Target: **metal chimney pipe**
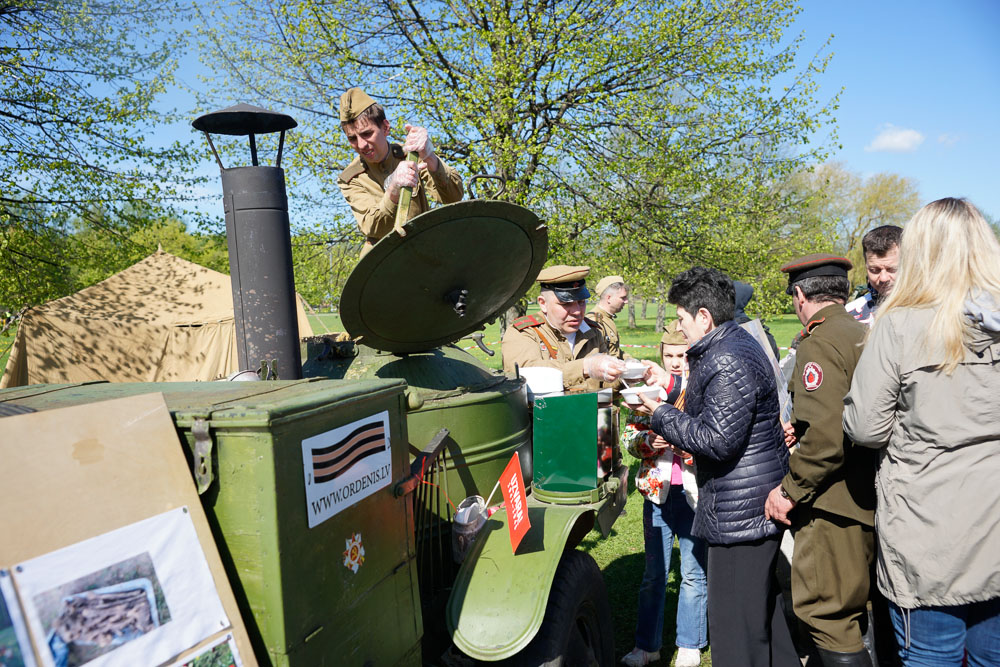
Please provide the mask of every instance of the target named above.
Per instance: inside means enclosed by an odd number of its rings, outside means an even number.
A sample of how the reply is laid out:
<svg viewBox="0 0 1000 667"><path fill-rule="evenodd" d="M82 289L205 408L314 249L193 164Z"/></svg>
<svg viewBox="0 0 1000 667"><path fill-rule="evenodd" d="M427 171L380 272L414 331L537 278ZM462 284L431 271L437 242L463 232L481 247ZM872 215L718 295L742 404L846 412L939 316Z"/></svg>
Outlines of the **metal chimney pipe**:
<svg viewBox="0 0 1000 667"><path fill-rule="evenodd" d="M283 147L284 131L298 125L291 117L242 104L198 117L191 125L205 132L221 170L239 366L241 370L261 368L261 379L298 379L302 378L301 357L284 172L280 167L258 166L254 134L280 131ZM233 135L249 135L253 166L224 168L209 136L210 132Z"/></svg>

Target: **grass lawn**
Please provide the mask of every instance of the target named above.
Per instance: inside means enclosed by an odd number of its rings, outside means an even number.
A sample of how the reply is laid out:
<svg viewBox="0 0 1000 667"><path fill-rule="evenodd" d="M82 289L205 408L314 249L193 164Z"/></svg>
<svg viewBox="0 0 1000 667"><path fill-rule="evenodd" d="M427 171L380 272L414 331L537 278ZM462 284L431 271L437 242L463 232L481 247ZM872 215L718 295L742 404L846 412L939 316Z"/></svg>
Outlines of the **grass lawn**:
<svg viewBox="0 0 1000 667"><path fill-rule="evenodd" d="M655 331L655 305L651 305L647 312L651 317L639 318L639 309L637 309L636 328L630 329L624 327L627 321L624 313L618 317L619 331L622 341L630 355L637 358L655 360L657 347L662 333ZM460 340L456 343L491 368L499 370L501 366L499 351L501 335L497 321L485 326L484 341L490 349L498 351L495 356L489 357L479 349L471 339ZM802 327L795 315L783 315L765 321L780 348L785 348ZM339 316L334 313L309 314L309 319L315 334L344 331ZM667 305L667 323L676 316L673 306ZM528 313L533 314L537 313L537 306L530 306ZM781 349L782 357L786 350Z"/></svg>

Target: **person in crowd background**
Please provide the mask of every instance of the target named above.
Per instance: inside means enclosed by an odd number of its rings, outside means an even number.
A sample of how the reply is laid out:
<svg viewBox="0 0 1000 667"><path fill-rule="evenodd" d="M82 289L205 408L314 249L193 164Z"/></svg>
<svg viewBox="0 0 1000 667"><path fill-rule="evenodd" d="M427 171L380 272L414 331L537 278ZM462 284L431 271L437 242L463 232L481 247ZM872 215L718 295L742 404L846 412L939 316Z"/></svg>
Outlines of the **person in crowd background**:
<svg viewBox="0 0 1000 667"><path fill-rule="evenodd" d="M873 662L863 640L867 630L871 567L874 559L875 457L870 450L852 445L842 428L843 404L862 349L866 329L843 308L851 290L848 274L852 264L846 258L821 253L795 259L780 269L787 274L796 315L805 327L789 388L793 409L791 424L799 445L790 458L788 475L770 493L764 510L767 517L792 526L795 541L791 569L791 590L795 614L807 627L824 666L872 667Z"/></svg>
<svg viewBox="0 0 1000 667"><path fill-rule="evenodd" d="M765 352L753 337L733 322L735 299L732 280L719 270L695 267L676 276L669 291L668 300L676 305L681 329L689 343L688 358L690 373L683 411L642 398L644 411L651 415L651 429L672 445L694 454L698 480L699 498L692 533L708 542L708 614L713 663L716 667L773 665L795 667L800 665L787 624L774 570L782 528L764 517L764 504L769 491L778 484L787 471L789 455L779 418L779 407L774 374ZM666 371L649 361L648 378L666 383Z"/></svg>
<svg viewBox="0 0 1000 667"><path fill-rule="evenodd" d="M383 108L362 90L355 86L341 95L339 113L342 128L351 146L359 154L338 177L338 186L353 212L361 233L367 238L361 256L393 229L401 188L410 187L414 189L406 219L410 219L429 210L428 195L440 203L452 203L463 199L463 186L461 176L436 155L426 129L406 124L407 136L402 146L389 142L390 126ZM419 163L407 161L408 152L418 153Z"/></svg>
<svg viewBox="0 0 1000 667"><path fill-rule="evenodd" d="M746 313L745 309L754 296L754 288L748 283L741 281L734 281L735 303L734 321L738 324L743 324L752 320ZM780 359L780 354L778 346L773 336L767 326L762 321L761 324L770 346L776 360Z"/></svg>
<svg viewBox="0 0 1000 667"><path fill-rule="evenodd" d="M899 262L899 244L903 228L891 225L884 225L871 230L862 237L862 247L866 270L868 292L860 297L846 304L846 308L853 317L862 323L870 326L878 306L891 292L896 279Z"/></svg>
<svg viewBox="0 0 1000 667"><path fill-rule="evenodd" d="M626 359L620 345L620 338L614 321L617 315L628 303L629 291L622 276L606 276L598 282L594 289L599 299L587 316L596 323L605 338L608 349L608 353L620 359Z"/></svg>
<svg viewBox="0 0 1000 667"><path fill-rule="evenodd" d="M514 321L501 338L501 350L505 372L513 374L516 366L522 367L541 366L562 370L564 390L584 389L597 390L604 383L615 383L625 368L624 362L608 354L607 346L603 335L594 322L586 319L584 315L587 300L590 294L585 281L590 267L557 265L542 270L536 279L541 290L537 300L541 315L527 315Z"/></svg>
<svg viewBox="0 0 1000 667"><path fill-rule="evenodd" d="M892 619L903 665L961 665L966 651L969 666L1000 665L1000 422L1000 244L987 222L969 201L947 197L924 206L905 226L899 249L900 265L894 288L880 306L845 402L844 429L855 443L882 450L877 480L876 530L878 537L877 570L879 587L890 601Z"/></svg>
<svg viewBox="0 0 1000 667"><path fill-rule="evenodd" d="M702 539L692 534L697 495L689 492L683 477L693 474L693 460L689 454L671 446L661 437L649 429L650 416L630 413L622 438L628 452L641 461L634 481L643 498L643 530L645 553L645 569L639 593L635 648L620 661L628 667L640 667L659 660L663 633L665 596L675 535L679 546L681 575L676 616L676 667L697 667L701 661L700 650L707 645L707 588L705 571L706 545ZM662 366L679 381L683 393L687 375L686 353L688 344L675 319L667 328L659 344ZM673 404L683 410L683 394Z"/></svg>
<svg viewBox="0 0 1000 667"><path fill-rule="evenodd" d="M873 229L866 233L862 239L862 248L865 261L868 291L860 297L846 303L845 308L855 319L866 325L871 326L877 306L891 293L895 281L899 258L898 247L903 228L891 225L885 225ZM794 368L796 351L803 332L799 332L790 343L789 352L779 364L787 380L791 380L791 373Z"/></svg>

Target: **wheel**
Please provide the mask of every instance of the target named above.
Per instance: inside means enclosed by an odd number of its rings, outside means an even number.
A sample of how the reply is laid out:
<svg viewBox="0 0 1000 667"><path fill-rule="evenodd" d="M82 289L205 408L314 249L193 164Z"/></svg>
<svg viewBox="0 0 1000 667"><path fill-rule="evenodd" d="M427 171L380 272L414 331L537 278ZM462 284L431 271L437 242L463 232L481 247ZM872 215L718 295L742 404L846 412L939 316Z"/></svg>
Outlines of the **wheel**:
<svg viewBox="0 0 1000 667"><path fill-rule="evenodd" d="M564 552L553 581L544 619L537 634L525 649L505 664L527 667L575 667L579 666L610 667L614 666L614 644L612 620L604 582L600 569L592 557L580 551L570 549Z"/></svg>

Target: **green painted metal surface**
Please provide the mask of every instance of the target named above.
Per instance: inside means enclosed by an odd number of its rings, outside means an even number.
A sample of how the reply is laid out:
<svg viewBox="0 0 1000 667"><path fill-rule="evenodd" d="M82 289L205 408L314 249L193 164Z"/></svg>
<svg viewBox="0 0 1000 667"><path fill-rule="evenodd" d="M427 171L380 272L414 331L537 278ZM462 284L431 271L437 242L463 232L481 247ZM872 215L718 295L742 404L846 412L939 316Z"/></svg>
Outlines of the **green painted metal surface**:
<svg viewBox="0 0 1000 667"><path fill-rule="evenodd" d="M520 455L524 480L531 480L531 452L529 415L522 381L495 374L472 355L454 346L447 346L423 352L401 355L379 352L363 346L357 346L358 356L345 357L324 357L322 340L309 345L304 375L308 377L322 376L352 379L401 378L406 380L410 408L407 417L410 440L416 447L422 447L443 427L451 431L446 444L447 470L441 487L455 503L470 495L488 495L515 451Z"/></svg>
<svg viewBox="0 0 1000 667"><path fill-rule="evenodd" d="M552 506L533 501L529 496L528 515L532 527L523 539L516 555L512 553L506 522L507 512L498 512L488 519L459 572L447 606L446 621L455 645L466 654L479 660L496 661L513 655L525 647L535 635L543 620L552 581L563 551L578 521L595 510L590 506Z"/></svg>
<svg viewBox="0 0 1000 667"><path fill-rule="evenodd" d="M611 473L599 491L600 500L590 504L556 505L541 501L533 494L528 496L528 513L531 527L519 546L516 554L512 552L504 510L488 519L457 575L446 609L446 623L455 645L466 654L480 660L497 661L513 656L524 648L538 632L543 620L553 579L564 550L575 547L591 528L597 527L605 538L627 502L627 467L621 465Z"/></svg>
<svg viewBox="0 0 1000 667"><path fill-rule="evenodd" d="M474 200L434 208L407 222L405 236L390 232L360 260L346 282L340 301L340 314L346 330L372 348L401 353L425 351L452 342L476 330L517 301L529 289L547 257L547 232L537 215L530 210L507 202Z"/></svg>
<svg viewBox="0 0 1000 667"><path fill-rule="evenodd" d="M183 440L192 445L191 425L201 418L207 421L214 444L214 482L202 499L260 663L294 667L354 664L420 664L420 642L423 630L415 568L412 517L407 508L408 498L395 498L392 486L409 473L404 386L399 380L232 383L137 383L33 386L0 392L0 399L41 410L157 391L162 392ZM307 527L302 440L384 411L389 412L392 482L311 529ZM344 565L346 545L357 534L366 554L356 573Z"/></svg>
<svg viewBox="0 0 1000 667"><path fill-rule="evenodd" d="M598 488L598 426L596 393L581 393L534 399L533 413L534 487L544 491L563 493L585 492Z"/></svg>

